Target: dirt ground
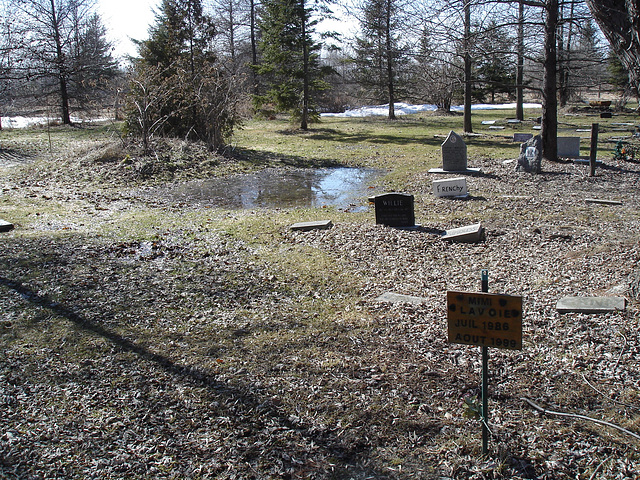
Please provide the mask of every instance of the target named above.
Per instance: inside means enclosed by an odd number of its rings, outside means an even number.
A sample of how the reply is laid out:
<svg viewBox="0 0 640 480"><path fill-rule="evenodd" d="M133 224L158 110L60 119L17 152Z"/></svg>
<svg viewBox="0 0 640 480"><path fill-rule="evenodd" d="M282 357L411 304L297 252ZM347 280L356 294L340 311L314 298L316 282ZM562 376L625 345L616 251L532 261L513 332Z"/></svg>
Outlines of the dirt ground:
<svg viewBox="0 0 640 480"><path fill-rule="evenodd" d="M137 195L133 179L161 172L133 165L123 177L121 165L90 153L70 157L64 165L5 151L1 177L0 218L21 215L13 231L0 234L0 407L0 479L116 478L319 479L519 479L640 479L640 322L638 292L640 164L607 160L591 178L587 167L569 162L545 163L539 176L515 172L514 164L483 158L471 159L484 173L469 178L470 200L435 199L430 193L431 177L426 171L413 176L406 188L416 196L416 220L422 228L410 231L376 225L372 218L341 216L330 230L293 233L274 211L202 213L192 206ZM472 414L479 398L480 348L447 343L445 294L448 290L479 291L479 271L489 269L490 292L523 296L523 350L490 349L490 454L481 456L480 423ZM627 298L626 310L602 314L557 313L556 302L564 296L617 296ZM434 232L481 221L487 233L482 243L446 243ZM264 227L252 243L228 232L228 224L258 220ZM423 304L381 302L376 299L386 291L421 297ZM152 238L131 233L151 216L164 215ZM540 413L524 399L550 410L607 421L629 432L579 418ZM194 176L208 165L202 160L180 167ZM130 187L95 186L97 174ZM593 198L619 201L616 205L586 202ZM306 254L312 260L303 267L296 261Z"/></svg>

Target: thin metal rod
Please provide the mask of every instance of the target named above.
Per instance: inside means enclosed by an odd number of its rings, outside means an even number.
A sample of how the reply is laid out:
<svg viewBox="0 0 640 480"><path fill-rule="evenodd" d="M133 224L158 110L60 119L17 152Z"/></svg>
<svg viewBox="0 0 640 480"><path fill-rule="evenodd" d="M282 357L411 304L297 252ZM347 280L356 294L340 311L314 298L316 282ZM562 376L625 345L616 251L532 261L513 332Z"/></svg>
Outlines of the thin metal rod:
<svg viewBox="0 0 640 480"><path fill-rule="evenodd" d="M489 418L488 401L488 347L482 345L481 349L482 355L482 412L482 455L488 455L488 443L489 437L488 422ZM481 288L483 293L488 293L488 270L483 269L481 275Z"/></svg>

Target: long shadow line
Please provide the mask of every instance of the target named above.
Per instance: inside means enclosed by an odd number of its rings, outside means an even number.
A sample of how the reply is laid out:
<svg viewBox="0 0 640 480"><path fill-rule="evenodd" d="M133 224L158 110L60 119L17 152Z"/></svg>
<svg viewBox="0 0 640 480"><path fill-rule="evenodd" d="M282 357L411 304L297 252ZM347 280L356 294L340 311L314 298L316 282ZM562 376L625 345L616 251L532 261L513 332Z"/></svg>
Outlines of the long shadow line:
<svg viewBox="0 0 640 480"><path fill-rule="evenodd" d="M312 438L317 445L323 445L325 450L335 457L343 461L345 465L357 465L365 452L358 452L341 442L332 435L320 437L311 432L310 428L292 424L288 417L280 412L274 407L259 401L256 397L237 388L230 387L226 384L215 380L212 372L199 368L177 364L165 356L155 353L88 319L69 308L45 295L35 292L23 283L0 276L0 284L16 292L32 304L45 308L67 319L83 329L94 333L109 340L124 350L135 354L143 359L156 364L166 371L174 375L189 379L207 388L214 388L217 394L225 394L232 398L240 399L249 409L259 408L289 429L298 431L303 437ZM377 474L375 478L387 478L384 474L368 469L369 473Z"/></svg>

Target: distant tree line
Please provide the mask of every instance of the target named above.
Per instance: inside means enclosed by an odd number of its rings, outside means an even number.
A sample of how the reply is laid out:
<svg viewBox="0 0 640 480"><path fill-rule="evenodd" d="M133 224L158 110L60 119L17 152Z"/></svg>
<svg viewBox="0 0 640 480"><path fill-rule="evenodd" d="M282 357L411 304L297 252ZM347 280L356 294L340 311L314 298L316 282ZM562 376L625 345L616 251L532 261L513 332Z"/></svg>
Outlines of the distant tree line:
<svg viewBox="0 0 640 480"><path fill-rule="evenodd" d="M474 102L515 101L518 119L522 117L524 97L542 99L546 157L553 158L557 108L613 87L625 100L638 95L639 61L637 2L593 0L343 0L339 3L304 0L162 0L147 39L138 40L138 56L119 68L101 20L95 13L95 0L4 0L0 36L0 87L3 109L11 105L55 105L62 123L71 123L71 111L109 106L123 95L127 132L141 137L147 149L149 139L158 134L203 141L213 150L222 150L244 115L288 113L305 130L325 109L334 111L361 104L389 104L388 118L395 119L395 102L432 103L447 112L454 103L464 104L463 132L472 131L470 104ZM322 21L333 18L337 9L343 21L358 26L352 38L327 31Z"/></svg>

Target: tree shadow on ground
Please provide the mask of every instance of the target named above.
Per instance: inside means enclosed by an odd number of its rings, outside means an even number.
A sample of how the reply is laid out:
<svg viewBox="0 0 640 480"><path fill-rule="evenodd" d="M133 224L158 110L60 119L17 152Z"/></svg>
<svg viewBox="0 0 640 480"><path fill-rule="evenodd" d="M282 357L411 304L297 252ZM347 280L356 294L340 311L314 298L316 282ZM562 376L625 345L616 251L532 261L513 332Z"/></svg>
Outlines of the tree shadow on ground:
<svg viewBox="0 0 640 480"><path fill-rule="evenodd" d="M378 478L383 479L389 477L377 469L369 467L360 467L370 454L368 444L361 442L349 445L332 433L314 431L312 427L306 426L299 421L293 420L282 412L268 399L256 395L251 385L234 386L218 380L213 372L191 365L183 365L162 354L155 353L141 345L87 318L77 311L64 304L34 290L24 283L0 275L0 285L18 294L27 302L44 310L64 318L80 329L103 338L126 353L134 354L139 360L148 362L180 381L189 382L204 388L214 397L232 399L234 404L241 403L247 412L261 411L263 415L282 428L296 433L321 449L326 458L330 458L333 464L331 478ZM286 470L295 471L301 468L308 472L309 465L303 467L291 459L295 452L288 452L290 456L288 461L284 458L283 462ZM229 416L235 415L230 411Z"/></svg>

